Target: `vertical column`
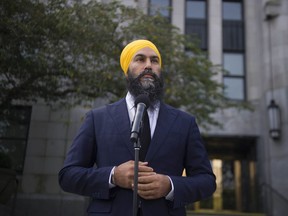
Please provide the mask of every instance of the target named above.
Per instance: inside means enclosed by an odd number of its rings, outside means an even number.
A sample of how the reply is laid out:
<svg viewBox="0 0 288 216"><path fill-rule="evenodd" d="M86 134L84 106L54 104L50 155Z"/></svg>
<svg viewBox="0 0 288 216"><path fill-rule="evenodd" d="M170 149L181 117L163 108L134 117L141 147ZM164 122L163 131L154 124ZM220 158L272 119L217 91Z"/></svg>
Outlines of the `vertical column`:
<svg viewBox="0 0 288 216"><path fill-rule="evenodd" d="M137 1L137 6L141 11L142 9L143 13L147 14L148 10L148 0L143 0L141 1Z"/></svg>
<svg viewBox="0 0 288 216"><path fill-rule="evenodd" d="M262 19L263 15L261 9L261 3L258 1L253 1L246 0L244 3L244 10L245 32L245 40L246 48L245 46L246 62L246 78L247 100L257 100L261 96L261 92L267 81L266 81L270 71L265 71L265 68L269 68L269 64L263 66L263 53L267 53L265 45L262 45L263 40L262 38L266 36L261 28ZM263 44L268 44L265 40ZM264 31L267 32L265 28Z"/></svg>
<svg viewBox="0 0 288 216"><path fill-rule="evenodd" d="M208 0L208 47L209 59L216 65L221 65L222 63L222 11L222 0ZM220 84L222 81L222 73L219 73L219 74L215 76L215 80L219 82Z"/></svg>
<svg viewBox="0 0 288 216"><path fill-rule="evenodd" d="M241 175L241 162L239 160L235 160L237 161L234 161L234 170L235 186L235 191L236 205L236 209L237 211L241 211L242 209L242 192Z"/></svg>
<svg viewBox="0 0 288 216"><path fill-rule="evenodd" d="M172 9L173 7L172 14L172 24L180 29L180 33L184 34L185 32L185 0L173 0L172 3Z"/></svg>
<svg viewBox="0 0 288 216"><path fill-rule="evenodd" d="M216 183L217 187L216 190L213 195L213 210L218 211L222 210L223 208L223 203L222 194L223 190L222 183L222 160L220 160L216 159L212 161L213 173L215 174L216 178Z"/></svg>

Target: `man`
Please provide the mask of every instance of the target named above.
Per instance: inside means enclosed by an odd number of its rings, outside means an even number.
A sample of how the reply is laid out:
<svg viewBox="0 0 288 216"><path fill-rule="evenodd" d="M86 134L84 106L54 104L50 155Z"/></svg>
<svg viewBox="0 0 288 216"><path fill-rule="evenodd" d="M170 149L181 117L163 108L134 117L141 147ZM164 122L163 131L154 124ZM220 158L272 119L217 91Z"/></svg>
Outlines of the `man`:
<svg viewBox="0 0 288 216"><path fill-rule="evenodd" d="M138 174L138 194L139 204L138 215L149 216L186 216L185 205L211 196L216 188L214 175L194 117L186 113L169 106L162 101L163 89L163 80L161 72L162 61L161 56L156 46L148 40L137 40L128 44L123 50L120 57L120 63L127 80L127 86L128 92L126 97L112 104L88 112L85 120L72 144L65 161L63 169L59 172L59 183L64 191L92 197L91 202L88 208L88 215L98 216L102 215L117 216L132 216L133 208L134 148L130 140L131 128L135 113L134 101L138 95L147 94L151 102L148 111L151 140L146 155L139 163ZM184 168L187 176L182 176Z"/></svg>

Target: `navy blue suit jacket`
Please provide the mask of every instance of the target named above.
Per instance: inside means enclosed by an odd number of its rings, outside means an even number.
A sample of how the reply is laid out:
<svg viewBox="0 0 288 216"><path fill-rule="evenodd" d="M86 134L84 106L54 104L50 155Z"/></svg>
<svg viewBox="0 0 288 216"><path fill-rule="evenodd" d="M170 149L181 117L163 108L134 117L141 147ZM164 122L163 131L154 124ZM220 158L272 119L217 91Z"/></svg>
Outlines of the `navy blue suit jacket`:
<svg viewBox="0 0 288 216"><path fill-rule="evenodd" d="M91 202L87 210L89 215L98 216L108 215L111 216L128 216L132 215L133 210L133 191L117 187L109 189L109 177L112 168L129 160L134 160L134 147L130 140L131 128L125 98L119 101L101 108L95 109L88 112L85 120L73 142L65 160L64 166L59 173L59 183L63 190L69 192L91 197ZM146 156L146 160L156 173L169 175L174 185L174 201L169 201L164 198L153 200L141 200L141 205L144 216L164 216L168 215L181 216L186 215L185 210L185 205L199 200L211 196L216 189L215 178L206 151L201 138L199 130L194 118L190 115L165 104L161 102L156 128L148 151ZM187 177L183 177L182 174L185 168Z"/></svg>

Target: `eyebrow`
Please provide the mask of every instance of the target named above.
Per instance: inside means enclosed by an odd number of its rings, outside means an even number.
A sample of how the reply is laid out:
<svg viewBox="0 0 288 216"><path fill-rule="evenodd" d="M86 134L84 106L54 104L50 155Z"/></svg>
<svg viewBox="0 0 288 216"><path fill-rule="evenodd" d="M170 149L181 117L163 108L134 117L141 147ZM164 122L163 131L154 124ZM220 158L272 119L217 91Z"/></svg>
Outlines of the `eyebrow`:
<svg viewBox="0 0 288 216"><path fill-rule="evenodd" d="M136 56L134 58L138 57L142 57L155 58L159 59L159 57L157 55L147 56L143 54L139 53L141 54L134 55Z"/></svg>

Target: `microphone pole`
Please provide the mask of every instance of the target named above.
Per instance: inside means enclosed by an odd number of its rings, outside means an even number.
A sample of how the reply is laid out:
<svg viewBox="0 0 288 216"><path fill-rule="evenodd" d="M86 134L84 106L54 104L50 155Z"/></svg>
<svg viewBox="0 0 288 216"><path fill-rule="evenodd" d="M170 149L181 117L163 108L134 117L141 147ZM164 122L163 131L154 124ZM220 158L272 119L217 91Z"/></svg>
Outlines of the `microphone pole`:
<svg viewBox="0 0 288 216"><path fill-rule="evenodd" d="M131 141L134 145L134 152L135 156L134 165L134 177L133 198L133 216L137 216L138 208L138 177L139 157L139 152L141 147L141 143L139 137L140 130L141 128L141 124L143 116L143 112L149 107L150 103L149 97L146 95L140 95L135 99L136 111L132 127L130 139Z"/></svg>
<svg viewBox="0 0 288 216"><path fill-rule="evenodd" d="M134 142L134 153L135 157L134 164L134 177L133 200L133 216L137 216L138 208L138 173L139 159L139 155L140 147L141 147L139 139L138 138L138 142Z"/></svg>

